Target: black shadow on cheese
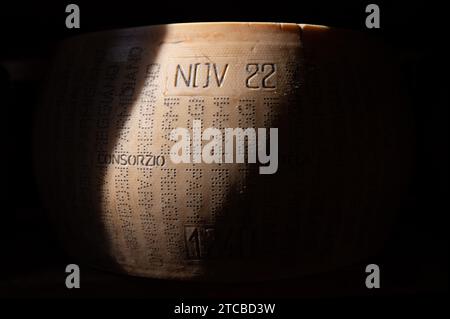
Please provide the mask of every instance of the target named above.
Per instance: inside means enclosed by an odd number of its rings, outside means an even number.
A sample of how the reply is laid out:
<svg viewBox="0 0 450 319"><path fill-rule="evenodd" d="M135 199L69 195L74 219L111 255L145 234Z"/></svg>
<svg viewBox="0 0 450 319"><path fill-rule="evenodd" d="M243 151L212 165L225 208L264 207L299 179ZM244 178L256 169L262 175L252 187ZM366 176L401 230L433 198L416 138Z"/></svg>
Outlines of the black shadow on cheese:
<svg viewBox="0 0 450 319"><path fill-rule="evenodd" d="M222 219L215 225L217 237L210 257L205 260L204 277L219 280L244 280L288 277L329 271L361 262L368 264L378 256L389 240L392 226L407 194L413 166L413 127L410 105L399 75L398 65L383 45L356 33L340 30L305 27L302 31L303 60L300 83L294 103L282 106L283 110L279 117L279 169L275 175L258 175L256 166L251 171L244 194L231 194ZM211 262L217 267L207 267Z"/></svg>
<svg viewBox="0 0 450 319"><path fill-rule="evenodd" d="M127 29L124 35L124 30L114 30L84 35L64 42L56 56L42 107L37 118L35 128L35 162L38 182L45 203L67 251L75 260L102 269L120 272L119 257L112 249L105 226L112 221L105 221L101 216L101 199L105 194L103 188L107 165L98 165L98 152L94 149L99 140L99 134L106 134L108 142L102 145L102 153L111 154L117 142L116 138L120 135L116 127L117 113L130 111L134 102L121 103L119 108L120 89L127 63L128 51L123 52L123 47L133 48L133 29ZM151 44L147 46L139 66L143 68L152 63L165 34L165 26L152 29ZM139 96L143 85L143 76L140 72L134 88L134 96ZM120 71L113 82L114 89L108 85L108 78L114 77L116 65ZM108 213L109 218L117 220L116 210ZM94 38L95 42L87 42L83 41L88 38ZM124 41L131 41L129 45L125 45ZM117 236L123 236L121 230ZM138 33L140 28L135 28Z"/></svg>

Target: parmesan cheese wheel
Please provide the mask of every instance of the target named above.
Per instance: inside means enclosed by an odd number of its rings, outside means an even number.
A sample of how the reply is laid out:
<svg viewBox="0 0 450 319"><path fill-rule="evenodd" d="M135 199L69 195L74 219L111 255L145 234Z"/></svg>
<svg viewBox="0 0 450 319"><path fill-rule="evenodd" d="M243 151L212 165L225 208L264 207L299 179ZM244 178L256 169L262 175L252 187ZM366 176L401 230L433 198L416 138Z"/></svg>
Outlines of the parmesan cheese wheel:
<svg viewBox="0 0 450 319"><path fill-rule="evenodd" d="M408 180L410 163L410 116L393 61L382 46L357 33L317 26L277 23L194 23L162 25L100 32L78 36L65 41L56 56L43 107L39 110L36 122L36 169L41 193L68 252L79 260L98 268L134 275L158 278L203 280L260 280L294 276L328 270L362 260L379 252L385 241ZM270 148L277 160L275 172L261 175L262 162L204 162L202 147L208 142L194 135L195 123L203 133L208 127L222 133L231 128L278 129L278 149ZM176 142L171 134L180 127L190 134L190 162L175 163L171 152ZM256 140L251 135L241 152L255 146ZM265 146L273 136L266 135ZM225 144L225 134L218 137ZM231 149L238 153L237 143Z"/></svg>

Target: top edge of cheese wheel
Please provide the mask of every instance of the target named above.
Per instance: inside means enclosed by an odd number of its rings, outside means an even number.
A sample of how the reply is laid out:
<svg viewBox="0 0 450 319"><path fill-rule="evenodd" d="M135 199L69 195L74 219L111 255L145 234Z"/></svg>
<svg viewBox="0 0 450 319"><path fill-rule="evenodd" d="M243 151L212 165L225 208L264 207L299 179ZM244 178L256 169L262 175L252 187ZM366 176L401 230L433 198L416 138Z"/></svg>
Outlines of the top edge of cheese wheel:
<svg viewBox="0 0 450 319"><path fill-rule="evenodd" d="M189 41L187 40L200 37L206 40L234 40L245 41L246 39L253 40L257 38L261 40L273 40L274 35L285 37L293 36L297 40L300 30L319 31L325 31L330 29L330 27L318 25L289 23L263 22L196 22L194 23L179 23L154 25L115 29L91 32L76 35L65 40L70 42L71 40L81 38L99 37L124 36L155 35L159 37L164 34L164 42Z"/></svg>

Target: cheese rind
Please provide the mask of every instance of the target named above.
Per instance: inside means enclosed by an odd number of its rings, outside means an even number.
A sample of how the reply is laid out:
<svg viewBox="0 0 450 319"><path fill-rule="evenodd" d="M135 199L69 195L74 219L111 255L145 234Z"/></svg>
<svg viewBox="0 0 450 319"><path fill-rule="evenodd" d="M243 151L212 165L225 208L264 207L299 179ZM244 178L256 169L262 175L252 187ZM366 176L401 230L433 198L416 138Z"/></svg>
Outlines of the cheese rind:
<svg viewBox="0 0 450 319"><path fill-rule="evenodd" d="M410 147L408 109L383 49L356 33L316 26L272 23L201 23L165 25L110 31L79 36L64 42L55 61L45 105L37 118L37 171L43 195L70 253L96 267L149 277L206 280L256 280L286 277L331 269L363 259L375 253L384 242L407 179ZM170 160L170 150L175 142L170 139L170 132L178 127L192 129L193 120L201 121L203 128L277 128L279 133L279 160L277 173L270 175L258 174L258 165L246 163L175 163Z"/></svg>

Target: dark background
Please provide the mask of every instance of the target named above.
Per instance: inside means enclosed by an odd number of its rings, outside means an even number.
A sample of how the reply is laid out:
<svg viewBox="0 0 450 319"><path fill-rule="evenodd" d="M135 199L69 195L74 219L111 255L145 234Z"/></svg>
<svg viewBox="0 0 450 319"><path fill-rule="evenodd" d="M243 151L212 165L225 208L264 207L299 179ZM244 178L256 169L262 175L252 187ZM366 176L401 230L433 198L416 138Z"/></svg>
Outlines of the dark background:
<svg viewBox="0 0 450 319"><path fill-rule="evenodd" d="M3 187L7 189L1 206L0 263L0 297L78 297L82 296L145 297L216 297L221 298L262 297L342 298L351 297L364 298L375 295L381 298L397 298L432 299L448 291L448 227L446 216L449 212L448 161L448 74L445 70L445 61L449 58L444 50L448 37L445 29L445 10L438 4L427 1L416 3L407 1L393 2L375 1L381 8L381 30L365 29L365 6L373 1L346 2L297 1L140 1L74 1L81 9L81 29L65 29L65 6L73 1L48 2L38 1L10 1L0 3L0 101L2 117L2 141ZM69 290L64 287L65 265L75 262L65 256L46 217L38 197L32 170L32 117L38 103L47 65L51 59L54 46L63 38L90 31L155 24L197 21L256 21L310 23L359 30L375 38L380 38L393 48L405 63L402 67L404 80L412 98L416 132L416 166L408 194L397 220L394 235L384 251L376 259L382 270L382 289L375 291L366 289L364 285L364 265L354 265L330 273L293 280L251 284L229 284L183 283L129 277L100 272L82 267L82 290Z"/></svg>

